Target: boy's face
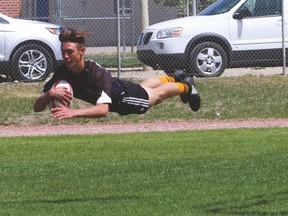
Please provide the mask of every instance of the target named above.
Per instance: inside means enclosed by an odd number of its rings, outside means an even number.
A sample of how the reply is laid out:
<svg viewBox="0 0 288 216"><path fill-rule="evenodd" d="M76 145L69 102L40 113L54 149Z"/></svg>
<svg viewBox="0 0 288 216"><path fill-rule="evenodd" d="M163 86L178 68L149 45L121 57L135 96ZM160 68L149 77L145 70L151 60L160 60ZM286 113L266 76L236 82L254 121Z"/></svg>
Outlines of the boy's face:
<svg viewBox="0 0 288 216"><path fill-rule="evenodd" d="M79 44L71 42L62 42L61 45L61 50L63 59L65 64L68 68L74 72L80 72L83 68L81 67L84 67L84 55L85 49L84 47L80 47Z"/></svg>

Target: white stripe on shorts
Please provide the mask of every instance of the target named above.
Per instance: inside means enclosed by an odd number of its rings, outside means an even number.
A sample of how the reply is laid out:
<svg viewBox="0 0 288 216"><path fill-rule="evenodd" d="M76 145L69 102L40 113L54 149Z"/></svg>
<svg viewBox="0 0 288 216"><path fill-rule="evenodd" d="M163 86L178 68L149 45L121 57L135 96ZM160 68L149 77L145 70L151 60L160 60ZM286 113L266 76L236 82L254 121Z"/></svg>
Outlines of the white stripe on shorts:
<svg viewBox="0 0 288 216"><path fill-rule="evenodd" d="M122 101L124 103L132 105L145 107L149 107L149 100L143 99L132 97L124 97Z"/></svg>

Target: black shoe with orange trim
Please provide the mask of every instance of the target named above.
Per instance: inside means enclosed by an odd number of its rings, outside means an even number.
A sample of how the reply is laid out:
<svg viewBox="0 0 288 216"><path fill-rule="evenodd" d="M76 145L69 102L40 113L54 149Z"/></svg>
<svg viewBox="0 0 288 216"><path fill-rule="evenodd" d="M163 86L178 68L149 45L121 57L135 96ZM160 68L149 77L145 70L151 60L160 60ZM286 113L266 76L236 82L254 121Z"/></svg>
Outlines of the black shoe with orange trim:
<svg viewBox="0 0 288 216"><path fill-rule="evenodd" d="M187 76L183 79L182 83L188 85L189 89L188 93L180 95L181 99L183 103L187 103L188 102L191 109L195 112L199 110L200 108L201 103L201 99L199 94L195 86L195 83L193 77L189 76Z"/></svg>
<svg viewBox="0 0 288 216"><path fill-rule="evenodd" d="M182 82L184 80L187 75L184 71L180 70L176 70L176 71L169 75L172 76L175 80L175 82Z"/></svg>

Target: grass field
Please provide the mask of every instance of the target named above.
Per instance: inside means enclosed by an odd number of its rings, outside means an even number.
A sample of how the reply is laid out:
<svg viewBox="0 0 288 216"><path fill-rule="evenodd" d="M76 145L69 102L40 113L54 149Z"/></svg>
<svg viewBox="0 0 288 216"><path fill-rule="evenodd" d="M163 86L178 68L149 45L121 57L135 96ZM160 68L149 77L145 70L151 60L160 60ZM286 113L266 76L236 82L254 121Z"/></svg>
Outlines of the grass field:
<svg viewBox="0 0 288 216"><path fill-rule="evenodd" d="M16 216L79 215L118 215L122 216L149 215L177 216L228 215L288 215L287 157L288 153L287 139L288 128L264 129L212 130L158 133L148 133L72 136L14 137L0 139L0 215ZM159 105L151 108L146 115L134 115L122 117L113 114L104 119L78 119L61 122L51 118L49 110L34 114L32 106L44 83L1 83L0 94L0 125L58 124L91 123L104 122L113 123L162 121L205 119L216 119L287 118L288 76L261 77L247 76L244 77L225 77L201 79L196 80L197 86L202 98L202 105L199 112L193 114L187 104L181 103L179 98L170 99ZM80 107L86 105L75 99L71 107Z"/></svg>
<svg viewBox="0 0 288 216"><path fill-rule="evenodd" d="M266 129L213 130L160 133L146 133L76 136L28 137L1 138L0 143L0 215L38 215L110 215L166 215L194 215L288 215L288 198L287 169L288 163L287 128Z"/></svg>
<svg viewBox="0 0 288 216"><path fill-rule="evenodd" d="M131 115L123 117L116 115L111 115L107 118L95 119L80 119L65 121L66 124L74 123L99 122L140 122L146 121L182 119L186 120L203 119L236 119L259 118L287 118L288 103L286 99L288 98L288 76L257 77L249 76L243 77L226 77L198 79L196 81L197 86L202 98L202 102L201 109L196 113L192 112L187 104L181 103L180 98L176 97L169 99L158 105L153 107L144 115ZM55 124L59 123L51 118L49 108L45 112L37 113L33 113L33 105L41 90L43 83L20 83L16 84L12 83L2 83L0 90L0 105L1 109L0 116L0 125L19 124L25 125L34 124ZM78 100L74 99L71 107L80 107L84 105Z"/></svg>

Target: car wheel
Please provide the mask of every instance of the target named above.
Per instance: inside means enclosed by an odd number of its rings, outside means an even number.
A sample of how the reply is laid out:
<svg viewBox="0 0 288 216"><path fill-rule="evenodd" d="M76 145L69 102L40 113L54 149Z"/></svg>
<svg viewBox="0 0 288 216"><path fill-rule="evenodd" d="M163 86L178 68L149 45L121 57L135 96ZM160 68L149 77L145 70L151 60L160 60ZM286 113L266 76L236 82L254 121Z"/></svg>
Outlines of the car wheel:
<svg viewBox="0 0 288 216"><path fill-rule="evenodd" d="M196 76L203 77L216 77L221 75L224 71L227 65L227 57L226 53L222 47L215 43L211 42L203 42L195 47L190 54L190 58L192 61L190 67L191 65L191 74L196 74Z"/></svg>
<svg viewBox="0 0 288 216"><path fill-rule="evenodd" d="M15 80L28 81L38 81L46 79L52 70L53 63L53 59L50 53L42 46L38 45L26 44L18 49L14 54L12 58L13 67L14 69L12 73L10 73L11 78Z"/></svg>

